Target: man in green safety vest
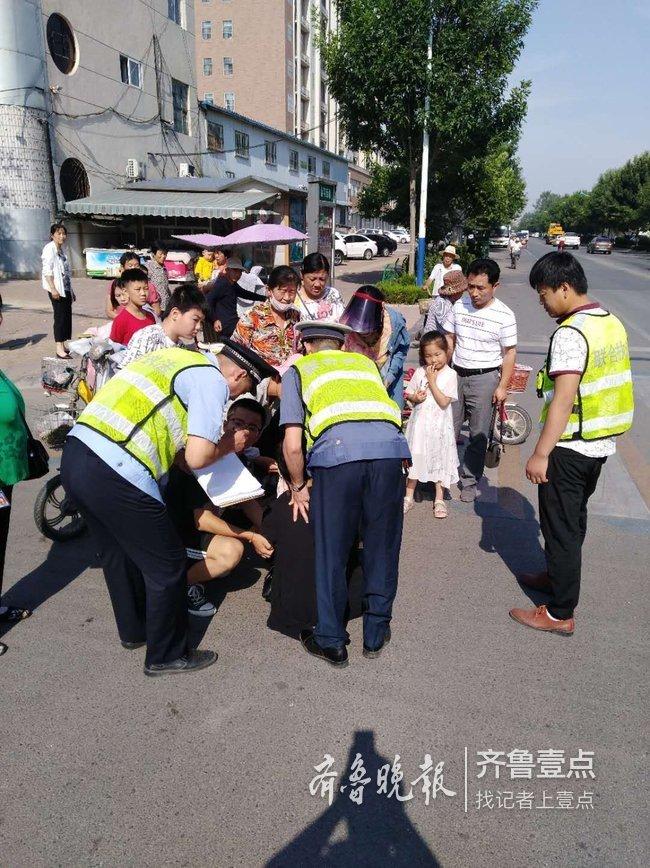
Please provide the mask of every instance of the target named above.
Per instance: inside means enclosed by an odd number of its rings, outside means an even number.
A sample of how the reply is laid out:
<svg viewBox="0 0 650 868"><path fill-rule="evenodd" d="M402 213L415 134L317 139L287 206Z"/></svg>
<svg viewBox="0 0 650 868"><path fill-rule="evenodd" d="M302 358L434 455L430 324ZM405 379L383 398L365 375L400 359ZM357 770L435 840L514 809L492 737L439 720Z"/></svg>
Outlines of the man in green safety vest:
<svg viewBox="0 0 650 868"><path fill-rule="evenodd" d="M61 472L64 488L83 515L98 547L122 645L129 650L147 644L144 669L146 676L188 672L209 666L217 660L215 651L189 649L187 633L188 621L186 553L164 505L161 489L178 454L183 450L186 463L196 471L221 457L248 447L251 431L242 428L222 435L222 420L228 400L255 388L261 379L278 373L249 348L224 340L218 355L179 348L162 349L130 363L101 389L81 414L65 443Z"/></svg>
<svg viewBox="0 0 650 868"><path fill-rule="evenodd" d="M544 402L541 414L542 430L534 452L526 465L526 475L531 482L539 485L539 509L541 530L545 541L546 571L518 577L525 586L549 594L549 603L531 609L514 608L509 612L513 619L534 629L572 636L575 627L573 614L578 602L581 577L581 552L587 525L587 501L595 490L603 464L616 451L616 437L631 428L634 408L632 379L627 336L624 326L615 316L587 297L587 281L581 265L575 257L565 252L552 252L540 258L532 268L529 279L547 313L558 321L558 326L551 338L546 362L537 378L538 395Z"/></svg>
<svg viewBox="0 0 650 868"><path fill-rule="evenodd" d="M296 361L283 376L280 421L284 429L283 452L290 478L294 519L307 521L313 526L315 549L315 577L318 620L314 630L303 630L300 638L307 652L337 667L348 665L345 613L348 597L346 570L350 551L359 532L363 542L362 560L364 580L363 655L376 658L390 639L392 605L396 593L403 520L404 464L411 456L401 429L401 411L389 396L375 362L363 355L341 350L349 327L325 320L300 322L297 326L307 354ZM303 436L307 446L306 460L303 451ZM314 484L309 488L307 470Z"/></svg>

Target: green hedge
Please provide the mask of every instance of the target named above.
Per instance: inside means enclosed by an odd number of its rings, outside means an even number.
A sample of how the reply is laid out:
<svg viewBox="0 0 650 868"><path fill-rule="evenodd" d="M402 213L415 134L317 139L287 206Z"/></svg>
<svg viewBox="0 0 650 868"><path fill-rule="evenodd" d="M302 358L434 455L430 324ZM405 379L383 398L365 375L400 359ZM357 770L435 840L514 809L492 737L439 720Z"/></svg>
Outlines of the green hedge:
<svg viewBox="0 0 650 868"><path fill-rule="evenodd" d="M421 288L416 285L414 276L409 274L404 274L396 278L379 282L378 286L384 293L386 297L386 301L392 304L417 304L419 299L424 296Z"/></svg>

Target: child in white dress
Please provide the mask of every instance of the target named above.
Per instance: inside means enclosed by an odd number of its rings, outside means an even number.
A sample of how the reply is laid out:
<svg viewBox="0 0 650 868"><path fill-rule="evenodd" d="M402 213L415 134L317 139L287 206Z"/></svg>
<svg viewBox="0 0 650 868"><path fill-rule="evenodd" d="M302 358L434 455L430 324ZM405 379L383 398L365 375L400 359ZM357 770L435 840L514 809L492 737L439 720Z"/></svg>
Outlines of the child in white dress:
<svg viewBox="0 0 650 868"><path fill-rule="evenodd" d="M428 332L423 335L420 342L420 365L410 381L405 397L413 406L413 411L407 425L406 436L412 455L412 465L409 471L404 508L404 514L413 507L413 496L417 482L435 482L434 516L441 519L447 517L447 508L444 502L444 491L458 480L458 456L454 432L451 402L458 400L457 373L448 366L447 343L445 335L438 332Z"/></svg>

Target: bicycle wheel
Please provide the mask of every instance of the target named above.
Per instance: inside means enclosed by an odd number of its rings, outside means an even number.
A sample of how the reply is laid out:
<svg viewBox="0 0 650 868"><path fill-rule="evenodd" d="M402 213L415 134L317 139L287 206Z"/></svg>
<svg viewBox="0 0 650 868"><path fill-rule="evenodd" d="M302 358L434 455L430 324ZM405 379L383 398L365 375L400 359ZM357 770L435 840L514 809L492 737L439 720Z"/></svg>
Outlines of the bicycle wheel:
<svg viewBox="0 0 650 868"><path fill-rule="evenodd" d="M34 506L34 520L39 531L47 538L53 541L64 542L77 537L85 531L86 527L84 519L71 504L63 488L60 475L58 474L46 482L37 495Z"/></svg>
<svg viewBox="0 0 650 868"><path fill-rule="evenodd" d="M505 445L517 445L526 441L532 431L533 425L531 417L525 409L517 404L506 404L505 410L506 414L506 418L502 420L497 416L494 428L494 439Z"/></svg>

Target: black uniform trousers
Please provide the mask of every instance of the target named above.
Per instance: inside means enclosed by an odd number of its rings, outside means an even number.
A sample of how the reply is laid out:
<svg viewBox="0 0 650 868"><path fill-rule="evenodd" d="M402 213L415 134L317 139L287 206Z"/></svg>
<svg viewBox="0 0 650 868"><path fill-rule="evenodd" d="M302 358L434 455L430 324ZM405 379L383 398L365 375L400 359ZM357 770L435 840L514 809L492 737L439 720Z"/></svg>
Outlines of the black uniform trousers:
<svg viewBox="0 0 650 868"><path fill-rule="evenodd" d="M552 588L552 599L547 608L553 617L564 619L571 618L578 603L581 577L581 554L587 528L587 501L595 490L605 458L591 458L568 448L556 446L550 454L547 475L548 482L540 484L538 493L539 501L540 525L544 539L548 575Z"/></svg>
<svg viewBox="0 0 650 868"><path fill-rule="evenodd" d="M342 647L350 640L345 627L345 615L348 602L347 567L351 549L359 533L363 543L362 559L363 575L363 637L365 646L374 649L382 644L391 619L393 602L397 591L400 547L402 538L405 483L401 458L346 462L335 467L312 467L313 485L310 500L310 519L314 528L316 596L318 619L313 636L321 647Z"/></svg>
<svg viewBox="0 0 650 868"><path fill-rule="evenodd" d="M64 488L83 516L99 548L102 565L121 640L131 642L147 640L146 665L169 662L187 653L187 635L188 619L187 606L186 553L163 504L135 487L118 474L76 437L68 437L64 448L61 472Z"/></svg>
<svg viewBox="0 0 650 868"><path fill-rule="evenodd" d="M72 295L68 294L55 300L50 293L50 299L53 309L53 328L54 340L57 342L64 342L70 340L72 335Z"/></svg>

